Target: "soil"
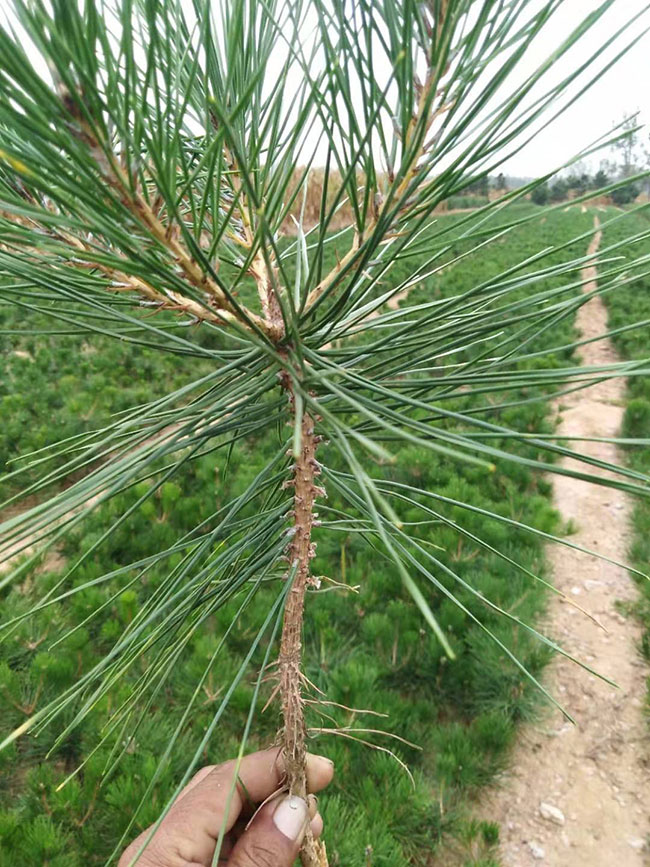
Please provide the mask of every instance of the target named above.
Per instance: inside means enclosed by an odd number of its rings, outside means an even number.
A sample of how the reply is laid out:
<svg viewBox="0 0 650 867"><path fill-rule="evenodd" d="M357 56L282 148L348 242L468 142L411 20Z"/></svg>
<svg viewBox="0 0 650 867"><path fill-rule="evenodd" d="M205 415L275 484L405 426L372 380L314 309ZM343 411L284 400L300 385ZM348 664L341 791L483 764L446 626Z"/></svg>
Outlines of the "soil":
<svg viewBox="0 0 650 867"><path fill-rule="evenodd" d="M643 718L647 670L637 650L642 631L633 618L623 613L636 596L634 582L625 570L558 544L547 549L556 586L597 618L604 629L556 596L550 604L543 628L569 652L619 685L615 689L570 661L558 656L547 672L546 681L552 693L577 722L574 726L555 710L536 723L525 726L512 755L509 767L481 805L480 816L501 823L501 862L504 867L529 867L546 864L556 867L634 867L650 864L650 755L647 718ZM629 522L632 505L629 496L614 490L562 476L553 476L554 502L564 519L578 529L569 539L625 563L630 536ZM621 378L595 384L562 399L555 405L560 435L617 437L623 416L625 383ZM607 311L599 296L581 307L575 326L584 338L597 337L607 331ZM580 348L583 365L598 365L619 360L609 339L603 339ZM614 464L624 460L611 443L586 442L577 444L582 451ZM583 269L584 292L596 288L596 265ZM588 253L596 254L600 241L598 218Z"/></svg>

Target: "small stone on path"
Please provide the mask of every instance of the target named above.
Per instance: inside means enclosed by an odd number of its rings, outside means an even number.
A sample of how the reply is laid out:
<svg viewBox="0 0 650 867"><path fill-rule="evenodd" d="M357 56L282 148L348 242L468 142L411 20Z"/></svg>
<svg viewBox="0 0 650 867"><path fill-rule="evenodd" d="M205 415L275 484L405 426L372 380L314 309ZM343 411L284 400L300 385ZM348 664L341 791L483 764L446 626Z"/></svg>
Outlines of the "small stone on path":
<svg viewBox="0 0 650 867"><path fill-rule="evenodd" d="M553 805L541 801L539 810L541 817L558 825L565 825L565 816L561 810Z"/></svg>
<svg viewBox="0 0 650 867"><path fill-rule="evenodd" d="M545 855L545 849L538 844L534 842L529 842L528 847L531 853L532 857L538 860L544 859Z"/></svg>
<svg viewBox="0 0 650 867"><path fill-rule="evenodd" d="M645 841L640 838L631 838L627 840L630 847L638 851L642 851L645 846Z"/></svg>

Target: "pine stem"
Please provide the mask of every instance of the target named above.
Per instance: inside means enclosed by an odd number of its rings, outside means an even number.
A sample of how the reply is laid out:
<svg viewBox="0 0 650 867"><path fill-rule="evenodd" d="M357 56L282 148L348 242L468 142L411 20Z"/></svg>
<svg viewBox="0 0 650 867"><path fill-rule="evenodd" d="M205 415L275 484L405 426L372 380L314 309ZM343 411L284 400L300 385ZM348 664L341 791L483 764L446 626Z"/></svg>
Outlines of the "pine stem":
<svg viewBox="0 0 650 867"><path fill-rule="evenodd" d="M319 471L315 456L317 440L314 434L314 419L306 413L302 416L300 448L294 468L294 533L290 549L290 562L295 571L284 614L279 661L280 691L284 724L282 736L288 785L291 793L306 799L308 793L306 775L306 730L302 689L302 635L305 595L310 582L310 562L314 555L311 533L314 521L314 506L316 498L321 492L315 481ZM326 867L327 861L324 845L314 839L308 829L301 853L302 867ZM295 408L295 400L291 394L291 403Z"/></svg>

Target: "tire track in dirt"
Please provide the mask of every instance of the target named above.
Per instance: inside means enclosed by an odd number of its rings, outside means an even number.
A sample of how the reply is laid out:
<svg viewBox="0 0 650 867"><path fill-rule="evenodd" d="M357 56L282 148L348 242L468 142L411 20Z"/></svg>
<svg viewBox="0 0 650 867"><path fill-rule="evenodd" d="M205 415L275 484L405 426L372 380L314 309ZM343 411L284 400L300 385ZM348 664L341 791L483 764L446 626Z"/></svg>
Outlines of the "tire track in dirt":
<svg viewBox="0 0 650 867"><path fill-rule="evenodd" d="M551 666L546 679L551 691L577 722L575 727L554 710L537 723L524 726L510 759L510 766L481 805L480 817L501 823L501 862L504 867L529 867L546 864L555 867L635 867L650 864L648 841L650 826L650 773L648 727L643 711L647 670L637 650L642 631L633 619L621 615L618 603L635 600L635 584L624 570L558 544L546 550L557 587L597 617L607 632L559 598L551 599L543 628L568 651L620 685L615 689L568 660L558 657ZM554 504L564 518L579 529L570 539L619 561L627 560L631 503L627 494L563 476L553 476ZM559 435L617 437L624 412L625 381L620 377L565 396L554 405ZM607 331L607 310L598 295L580 307L575 326L583 339L595 338ZM619 361L609 338L579 348L584 365L597 365ZM583 442L580 450L611 463L623 461L614 444L599 442ZM584 293L596 289L596 265L583 268ZM588 252L594 256L601 241L598 218Z"/></svg>

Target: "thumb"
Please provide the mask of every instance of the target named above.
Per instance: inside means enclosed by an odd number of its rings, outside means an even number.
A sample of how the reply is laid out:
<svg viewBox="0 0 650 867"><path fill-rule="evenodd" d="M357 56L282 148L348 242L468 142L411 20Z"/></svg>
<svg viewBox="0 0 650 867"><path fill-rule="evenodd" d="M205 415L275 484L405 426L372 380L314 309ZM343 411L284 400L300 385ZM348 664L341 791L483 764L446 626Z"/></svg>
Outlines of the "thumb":
<svg viewBox="0 0 650 867"><path fill-rule="evenodd" d="M292 867L297 856L309 822L309 810L306 800L294 795L290 795L266 805L239 839L228 861L228 867Z"/></svg>

